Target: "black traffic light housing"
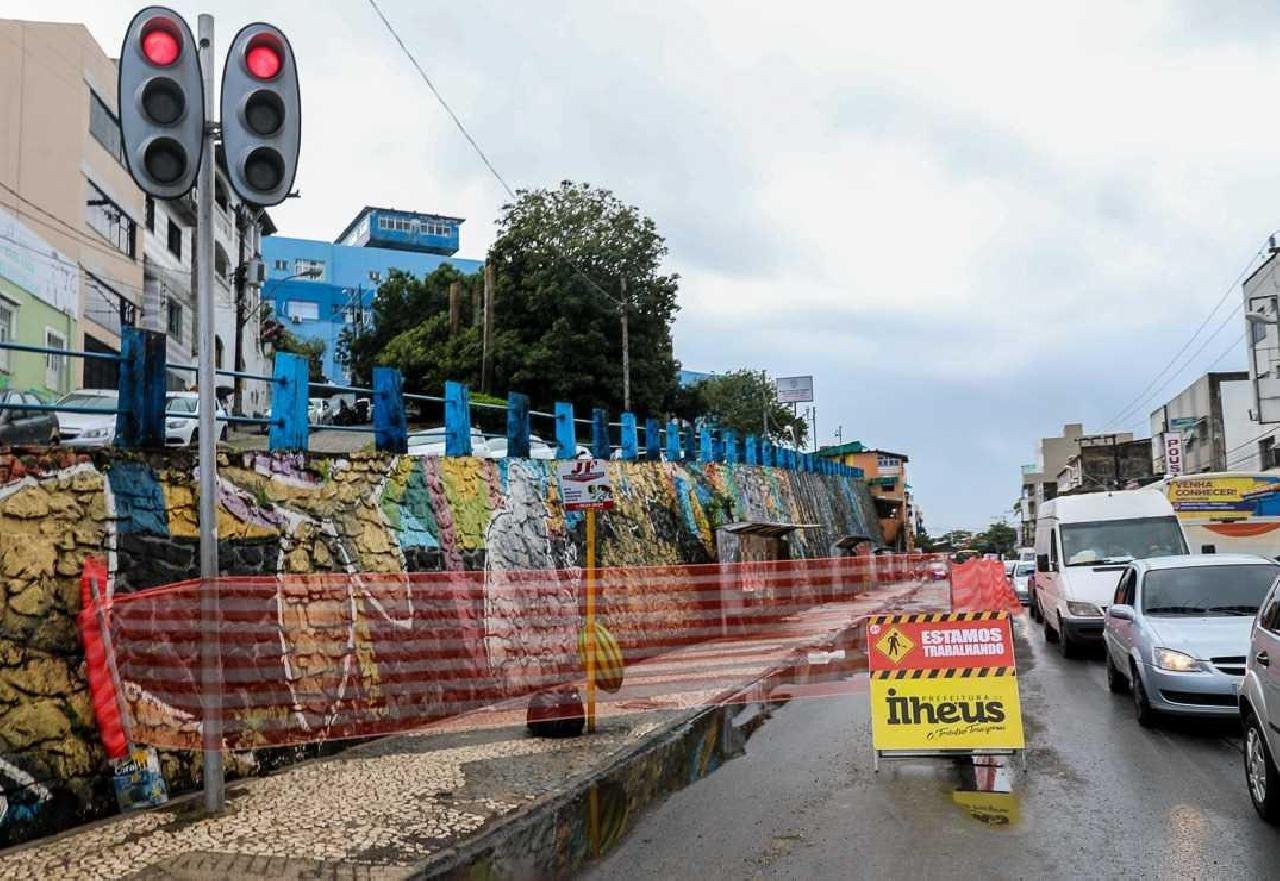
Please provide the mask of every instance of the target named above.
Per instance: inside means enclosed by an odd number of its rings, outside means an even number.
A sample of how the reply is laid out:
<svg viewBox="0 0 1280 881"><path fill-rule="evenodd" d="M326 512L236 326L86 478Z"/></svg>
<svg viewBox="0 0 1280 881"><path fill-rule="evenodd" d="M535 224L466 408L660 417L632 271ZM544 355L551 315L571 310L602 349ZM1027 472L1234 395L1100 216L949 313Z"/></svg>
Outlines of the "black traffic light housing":
<svg viewBox="0 0 1280 881"><path fill-rule="evenodd" d="M265 23L253 23L241 29L232 42L224 67L221 94L222 136L230 184L245 201L261 206L274 206L285 200L293 185L300 145L300 97L295 59L290 43L280 29Z"/></svg>
<svg viewBox="0 0 1280 881"><path fill-rule="evenodd" d="M139 187L156 198L172 199L186 194L194 185L203 156L204 130L204 95L198 47L186 22L179 14L165 7L148 6L134 16L125 34L118 65L118 92L119 114L126 167Z"/></svg>

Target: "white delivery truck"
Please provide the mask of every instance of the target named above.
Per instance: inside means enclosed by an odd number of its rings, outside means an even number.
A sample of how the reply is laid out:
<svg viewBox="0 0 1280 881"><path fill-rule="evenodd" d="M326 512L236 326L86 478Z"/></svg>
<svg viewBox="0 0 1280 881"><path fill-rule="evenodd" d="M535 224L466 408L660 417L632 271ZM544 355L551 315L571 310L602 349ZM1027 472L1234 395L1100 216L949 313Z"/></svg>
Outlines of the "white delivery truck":
<svg viewBox="0 0 1280 881"><path fill-rule="evenodd" d="M1082 643L1101 643L1105 613L1121 574L1131 560L1188 553L1186 539L1169 500L1156 489L1133 490L1060 496L1043 504L1037 524L1035 540L1036 568L1032 601L1032 615L1043 622L1046 641L1059 643L1064 656L1071 656Z"/></svg>

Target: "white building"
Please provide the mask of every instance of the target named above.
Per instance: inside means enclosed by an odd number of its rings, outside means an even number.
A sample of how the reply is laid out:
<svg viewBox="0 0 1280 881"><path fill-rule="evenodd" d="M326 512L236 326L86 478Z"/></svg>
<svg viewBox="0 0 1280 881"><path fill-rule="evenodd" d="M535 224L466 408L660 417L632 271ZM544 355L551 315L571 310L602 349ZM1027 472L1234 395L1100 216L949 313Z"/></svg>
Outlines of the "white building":
<svg viewBox="0 0 1280 881"><path fill-rule="evenodd" d="M1257 470L1257 447L1248 441L1259 433L1259 428L1251 419L1251 386L1247 372L1207 372L1150 415L1153 468L1155 474L1166 474L1165 436L1171 432L1182 436L1183 473L1235 470Z"/></svg>

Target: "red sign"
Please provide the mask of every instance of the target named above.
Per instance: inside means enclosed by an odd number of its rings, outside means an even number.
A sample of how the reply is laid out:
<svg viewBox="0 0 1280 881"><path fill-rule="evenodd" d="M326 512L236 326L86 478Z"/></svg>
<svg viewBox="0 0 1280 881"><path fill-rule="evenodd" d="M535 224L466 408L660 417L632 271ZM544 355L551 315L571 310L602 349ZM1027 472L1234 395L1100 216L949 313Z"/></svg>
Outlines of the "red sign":
<svg viewBox="0 0 1280 881"><path fill-rule="evenodd" d="M970 613L928 613L891 616L872 616L867 623L867 646L870 672L909 670L941 670L983 667L1015 666L1010 618L1007 612L974 612Z"/></svg>

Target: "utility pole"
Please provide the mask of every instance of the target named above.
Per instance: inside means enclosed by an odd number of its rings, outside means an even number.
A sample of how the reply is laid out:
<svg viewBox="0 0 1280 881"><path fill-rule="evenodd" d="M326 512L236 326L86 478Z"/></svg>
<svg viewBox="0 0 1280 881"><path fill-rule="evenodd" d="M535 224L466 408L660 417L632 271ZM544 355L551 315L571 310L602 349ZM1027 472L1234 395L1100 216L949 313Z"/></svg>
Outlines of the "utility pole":
<svg viewBox="0 0 1280 881"><path fill-rule="evenodd" d="M762 373L762 407L763 421L761 438L766 441L769 437L769 401L768 390L769 382L767 374Z"/></svg>
<svg viewBox="0 0 1280 881"><path fill-rule="evenodd" d="M629 308L626 286L626 280L624 276L620 281L621 289L621 298L620 302L621 322L622 370L623 374L624 410L629 412L631 408L630 383L629 334L628 318Z"/></svg>
<svg viewBox="0 0 1280 881"><path fill-rule="evenodd" d="M456 337L459 329L461 284L460 280L455 280L450 284L449 293L449 316L450 338Z"/></svg>
<svg viewBox="0 0 1280 881"><path fill-rule="evenodd" d="M483 274L484 292L481 387L483 393L489 394L491 390L493 331L494 329L494 273L491 261L486 261Z"/></svg>
<svg viewBox="0 0 1280 881"><path fill-rule="evenodd" d="M216 485L216 379L214 361L215 340L213 282L214 231L213 226L213 198L215 185L214 20L210 14L199 14L197 33L204 99L203 161L198 172L197 195L197 306L199 329L198 366L198 433L201 606L202 636L202 727L204 807L211 814L225 807L225 785L222 751L220 642L219 638L218 555Z"/></svg>

